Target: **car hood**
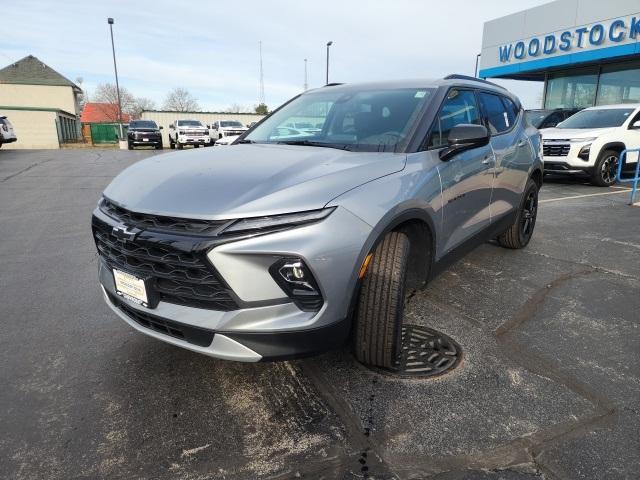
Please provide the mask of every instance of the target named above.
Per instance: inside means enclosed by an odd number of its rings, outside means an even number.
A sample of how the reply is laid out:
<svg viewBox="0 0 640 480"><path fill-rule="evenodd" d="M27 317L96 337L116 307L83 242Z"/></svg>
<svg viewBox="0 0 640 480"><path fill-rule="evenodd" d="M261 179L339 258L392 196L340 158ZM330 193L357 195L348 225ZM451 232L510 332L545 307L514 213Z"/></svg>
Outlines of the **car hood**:
<svg viewBox="0 0 640 480"><path fill-rule="evenodd" d="M278 145L253 145L247 144L218 149L198 149L155 156L136 163L119 174L104 191L105 196L123 207L137 212L190 218L221 219L269 215L322 208L331 200L349 190L380 177L402 170L406 160L406 154L367 152L353 152L321 147Z"/></svg>
<svg viewBox="0 0 640 480"><path fill-rule="evenodd" d="M614 131L616 128L600 128L578 129L549 128L540 130L543 140L552 139L568 139L591 138L595 137Z"/></svg>

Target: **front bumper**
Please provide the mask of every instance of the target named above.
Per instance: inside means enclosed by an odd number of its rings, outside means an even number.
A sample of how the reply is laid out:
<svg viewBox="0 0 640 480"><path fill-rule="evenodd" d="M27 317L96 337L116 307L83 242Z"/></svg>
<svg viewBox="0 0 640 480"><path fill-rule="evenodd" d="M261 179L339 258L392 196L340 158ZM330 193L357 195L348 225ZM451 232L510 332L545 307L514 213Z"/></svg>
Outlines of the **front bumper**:
<svg viewBox="0 0 640 480"><path fill-rule="evenodd" d="M100 261L99 278L107 303L121 318L138 330L161 340L201 353L230 360L253 361L289 358L313 354L341 345L349 334L350 324L347 320L352 293L356 285L362 249L371 231L371 227L345 209L337 208L329 217L317 223L272 233L227 241L216 239L205 255L231 290L239 308L223 311L177 304L161 300L155 308L145 308L116 295L112 271L105 261ZM315 278L324 301L319 311L303 311L292 302L269 274L269 267L283 257L295 257L303 259ZM169 334L180 329L180 325L211 333L212 342L205 346L188 340L189 335L181 337ZM150 316L156 319L159 326L165 321L177 323L164 330L136 320L137 315ZM109 222L109 217L97 209L94 221Z"/></svg>
<svg viewBox="0 0 640 480"><path fill-rule="evenodd" d="M185 144L209 144L211 140L209 136L197 136L179 135L178 138L178 143Z"/></svg>

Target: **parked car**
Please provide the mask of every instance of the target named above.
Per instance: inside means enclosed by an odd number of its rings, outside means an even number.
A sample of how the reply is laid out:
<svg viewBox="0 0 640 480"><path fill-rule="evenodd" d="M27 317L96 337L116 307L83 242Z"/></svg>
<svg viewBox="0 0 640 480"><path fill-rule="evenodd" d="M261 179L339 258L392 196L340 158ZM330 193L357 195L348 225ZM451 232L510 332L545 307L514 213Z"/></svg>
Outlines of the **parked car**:
<svg viewBox="0 0 640 480"><path fill-rule="evenodd" d="M210 127L210 134L213 141L220 139L227 136L235 136L240 135L248 130L241 122L233 120L223 120L214 122Z"/></svg>
<svg viewBox="0 0 640 480"><path fill-rule="evenodd" d="M128 149L131 150L138 146L152 146L156 149L162 149L163 147L161 131L162 126L159 127L154 121L146 120L133 120L135 121L130 121L127 135Z"/></svg>
<svg viewBox="0 0 640 480"><path fill-rule="evenodd" d="M0 147L5 143L11 143L17 141L17 137L14 129L9 119L5 116L0 116Z"/></svg>
<svg viewBox="0 0 640 480"><path fill-rule="evenodd" d="M214 145L219 146L226 146L230 145L236 140L239 138L239 135L235 135L233 136L226 136L219 139L214 142Z"/></svg>
<svg viewBox="0 0 640 480"><path fill-rule="evenodd" d="M557 124L565 120L574 114L580 111L582 109L533 109L531 110L526 110L525 114L528 121L534 126L539 129L550 128L557 126Z"/></svg>
<svg viewBox="0 0 640 480"><path fill-rule="evenodd" d="M199 120L189 120L179 119L169 125L169 140L170 148L172 149L176 148L181 149L186 145L192 145L196 148L200 146L207 146L211 144L211 139L209 135L209 130Z"/></svg>
<svg viewBox="0 0 640 480"><path fill-rule="evenodd" d="M293 129L297 130L302 133L318 133L322 128L317 128L312 124L308 122L290 122L285 125L285 127L293 128Z"/></svg>
<svg viewBox="0 0 640 480"><path fill-rule="evenodd" d="M232 148L187 152L179 163L171 156L157 156L137 162L118 175L105 190L91 221L99 258L99 277L107 305L130 326L157 339L214 357L251 362L313 354L343 344L353 331L356 358L366 364L392 369L400 348L405 297L474 246L492 238L505 248L525 248L534 232L542 173L539 132L525 122L520 100L501 87L470 77L453 75L441 80L327 86L298 95L236 141ZM277 136L277 128L317 105L329 105L324 130L315 136Z"/></svg>
<svg viewBox="0 0 640 480"><path fill-rule="evenodd" d="M640 148L640 104L622 104L586 108L559 124L555 128L542 130L544 163L545 173L577 174L588 175L594 185L607 186L614 184L621 152L627 148ZM626 158L628 164L637 162L637 153Z"/></svg>

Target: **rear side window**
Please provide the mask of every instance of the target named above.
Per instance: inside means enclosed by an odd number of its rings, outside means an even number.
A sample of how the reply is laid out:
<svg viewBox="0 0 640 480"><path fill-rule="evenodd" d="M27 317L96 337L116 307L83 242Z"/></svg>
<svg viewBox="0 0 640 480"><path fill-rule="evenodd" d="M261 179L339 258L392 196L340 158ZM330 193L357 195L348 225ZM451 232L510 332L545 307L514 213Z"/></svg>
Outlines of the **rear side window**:
<svg viewBox="0 0 640 480"><path fill-rule="evenodd" d="M447 141L450 130L455 126L461 124L481 124L479 113L474 92L467 90L451 90L441 108L432 128L428 142L428 148L439 148L447 145Z"/></svg>
<svg viewBox="0 0 640 480"><path fill-rule="evenodd" d="M510 116L500 96L483 92L479 93L481 107L488 124L487 126L490 130L492 134L498 134L509 130L512 126L516 116L512 113Z"/></svg>
<svg viewBox="0 0 640 480"><path fill-rule="evenodd" d="M510 125L514 124L518 116L519 110L518 108L512 100L506 97L501 97L506 108L509 120Z"/></svg>

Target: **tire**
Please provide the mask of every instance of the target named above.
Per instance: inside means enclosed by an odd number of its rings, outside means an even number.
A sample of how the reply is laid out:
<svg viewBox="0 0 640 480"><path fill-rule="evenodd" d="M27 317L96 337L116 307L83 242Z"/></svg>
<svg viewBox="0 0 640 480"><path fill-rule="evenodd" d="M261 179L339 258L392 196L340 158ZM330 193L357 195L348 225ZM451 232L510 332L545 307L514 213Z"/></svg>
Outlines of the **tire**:
<svg viewBox="0 0 640 480"><path fill-rule="evenodd" d="M132 150L134 149L132 144L129 142L128 143L128 150Z"/></svg>
<svg viewBox="0 0 640 480"><path fill-rule="evenodd" d="M182 143L178 142L176 145L179 150L183 149L184 145Z"/></svg>
<svg viewBox="0 0 640 480"><path fill-rule="evenodd" d="M520 249L525 247L529 242L533 234L537 217L539 188L535 180L529 179L514 223L502 234L497 239L498 243L503 247L513 249Z"/></svg>
<svg viewBox="0 0 640 480"><path fill-rule="evenodd" d="M401 348L401 334L404 310L407 267L410 245L408 237L402 232L389 232L376 248L365 276L360 291L356 319L355 343L354 347L357 360L366 365L392 369Z"/></svg>
<svg viewBox="0 0 640 480"><path fill-rule="evenodd" d="M614 150L603 150L599 156L596 162L591 179L591 184L598 186L607 187L615 184L616 180L617 168L620 157L620 153Z"/></svg>
<svg viewBox="0 0 640 480"><path fill-rule="evenodd" d="M169 138L170 149L175 149L175 143L170 139Z"/></svg>
<svg viewBox="0 0 640 480"><path fill-rule="evenodd" d="M156 146L155 149L159 150L163 150L163 146L164 145L160 144Z"/></svg>

